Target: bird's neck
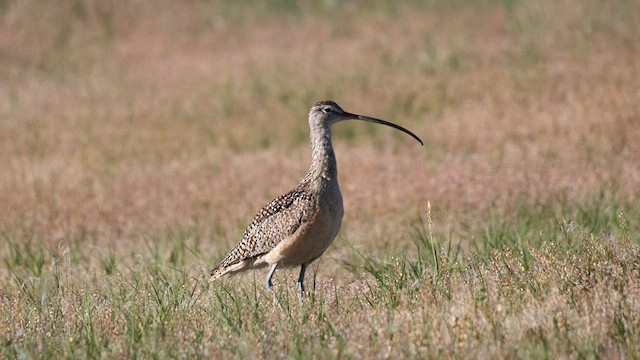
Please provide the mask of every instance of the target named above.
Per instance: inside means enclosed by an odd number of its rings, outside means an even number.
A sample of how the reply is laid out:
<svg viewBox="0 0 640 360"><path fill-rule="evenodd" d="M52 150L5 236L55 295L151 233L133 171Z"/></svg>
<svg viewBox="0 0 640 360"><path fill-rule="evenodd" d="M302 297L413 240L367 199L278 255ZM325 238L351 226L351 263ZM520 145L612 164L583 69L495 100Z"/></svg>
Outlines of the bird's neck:
<svg viewBox="0 0 640 360"><path fill-rule="evenodd" d="M332 145L331 136L331 127L319 127L311 129L312 157L312 163L307 176L310 180L320 180L337 181L337 167L335 155Z"/></svg>

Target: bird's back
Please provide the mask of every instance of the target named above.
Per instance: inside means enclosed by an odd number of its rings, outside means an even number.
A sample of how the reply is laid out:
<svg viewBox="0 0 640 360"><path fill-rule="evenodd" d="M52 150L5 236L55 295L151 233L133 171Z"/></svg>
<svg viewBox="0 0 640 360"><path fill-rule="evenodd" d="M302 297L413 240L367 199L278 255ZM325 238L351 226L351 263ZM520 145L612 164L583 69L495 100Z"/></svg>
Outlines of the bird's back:
<svg viewBox="0 0 640 360"><path fill-rule="evenodd" d="M228 273L233 273L253 267L257 265L263 266L267 264L254 264L256 259L274 249L280 242L301 232L312 222L317 213L319 199L318 194L313 192L308 183L303 182L289 192L273 200L259 211L244 232L241 240L236 246L211 273L211 280L214 280Z"/></svg>

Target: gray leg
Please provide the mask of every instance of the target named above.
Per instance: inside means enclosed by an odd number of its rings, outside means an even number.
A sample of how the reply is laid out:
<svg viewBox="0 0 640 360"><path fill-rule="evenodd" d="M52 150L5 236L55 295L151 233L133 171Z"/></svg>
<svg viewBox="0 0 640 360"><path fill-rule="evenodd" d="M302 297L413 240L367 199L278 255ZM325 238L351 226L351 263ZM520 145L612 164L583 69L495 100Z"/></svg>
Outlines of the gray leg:
<svg viewBox="0 0 640 360"><path fill-rule="evenodd" d="M298 293L301 298L304 293L304 278L307 265L308 264L304 263L301 266L301 268L299 276L297 283L298 289Z"/></svg>
<svg viewBox="0 0 640 360"><path fill-rule="evenodd" d="M272 278L275 272L277 265L277 263L275 263L270 266L269 271L265 280L265 287L268 291L272 291L273 286L272 282Z"/></svg>

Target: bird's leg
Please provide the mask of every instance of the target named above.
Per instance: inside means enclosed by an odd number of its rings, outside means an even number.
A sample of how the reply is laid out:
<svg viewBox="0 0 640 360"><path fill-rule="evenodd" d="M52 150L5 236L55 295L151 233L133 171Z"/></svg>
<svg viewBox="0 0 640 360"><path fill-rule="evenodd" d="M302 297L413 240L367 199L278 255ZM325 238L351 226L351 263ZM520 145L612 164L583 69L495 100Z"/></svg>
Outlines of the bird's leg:
<svg viewBox="0 0 640 360"><path fill-rule="evenodd" d="M271 292L273 291L273 287L272 278L275 272L277 265L277 263L275 263L270 266L269 271L265 280L265 284L264 284L266 289Z"/></svg>
<svg viewBox="0 0 640 360"><path fill-rule="evenodd" d="M306 262L301 265L301 268L299 276L297 283L299 299L301 299L304 294L304 277L307 266Z"/></svg>

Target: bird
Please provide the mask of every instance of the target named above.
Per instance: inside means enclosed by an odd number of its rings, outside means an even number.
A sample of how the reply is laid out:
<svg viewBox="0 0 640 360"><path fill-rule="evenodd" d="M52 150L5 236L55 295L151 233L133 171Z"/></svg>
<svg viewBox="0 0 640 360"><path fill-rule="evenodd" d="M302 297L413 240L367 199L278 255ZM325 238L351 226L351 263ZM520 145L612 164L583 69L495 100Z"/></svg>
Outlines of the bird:
<svg viewBox="0 0 640 360"><path fill-rule="evenodd" d="M305 293L304 280L307 267L322 255L336 237L340 229L344 212L343 201L338 181L336 159L332 143L331 129L334 124L348 120L359 120L388 126L406 133L423 145L423 141L412 132L396 124L375 118L346 112L335 101L325 100L316 103L311 107L308 118L311 139L312 161L308 172L301 182L290 191L272 200L257 213L244 232L241 240L211 272L209 281L213 281L225 275L230 275L251 269L269 268L264 283L265 288L272 292L273 286L272 279L276 269L301 267L297 282L298 293L301 297Z"/></svg>

